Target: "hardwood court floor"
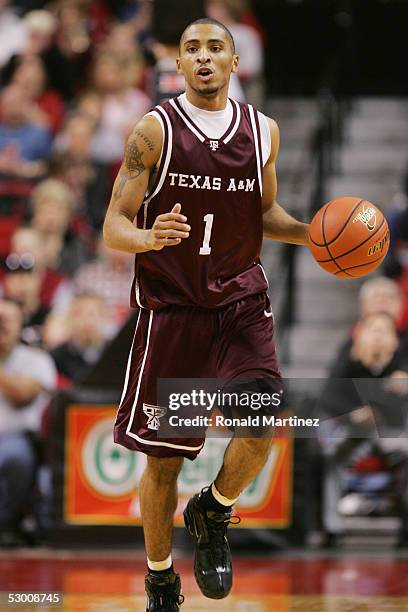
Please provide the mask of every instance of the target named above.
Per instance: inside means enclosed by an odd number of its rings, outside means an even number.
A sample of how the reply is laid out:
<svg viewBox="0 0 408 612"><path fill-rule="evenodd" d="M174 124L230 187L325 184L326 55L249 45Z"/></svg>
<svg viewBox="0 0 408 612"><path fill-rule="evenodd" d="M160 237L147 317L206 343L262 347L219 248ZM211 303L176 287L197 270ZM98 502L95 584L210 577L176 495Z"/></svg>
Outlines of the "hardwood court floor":
<svg viewBox="0 0 408 612"><path fill-rule="evenodd" d="M211 601L201 596L195 583L190 559L176 559L175 566L182 576L183 592L187 598L181 612L290 612L408 612L408 557L394 558L391 554L367 557L338 555L329 557L315 554L281 555L265 558L234 558L235 579L233 593L223 601ZM118 551L84 552L40 550L40 551L0 552L0 592L32 591L36 592L55 591L64 593L64 605L41 607L35 605L12 607L0 604L0 612L16 610L31 612L38 610L61 612L145 612L145 598L143 594L144 561L140 554Z"/></svg>

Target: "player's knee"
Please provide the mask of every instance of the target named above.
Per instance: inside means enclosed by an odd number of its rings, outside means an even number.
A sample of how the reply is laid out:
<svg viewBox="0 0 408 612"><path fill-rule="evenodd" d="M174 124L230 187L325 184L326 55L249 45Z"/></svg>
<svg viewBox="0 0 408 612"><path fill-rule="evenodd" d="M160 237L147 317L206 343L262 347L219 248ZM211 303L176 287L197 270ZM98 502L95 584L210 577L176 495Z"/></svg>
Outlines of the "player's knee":
<svg viewBox="0 0 408 612"><path fill-rule="evenodd" d="M183 464L184 458L182 457L169 457L163 458L148 456L147 461L147 469L150 477L156 481L161 485L166 484L173 484L177 479Z"/></svg>

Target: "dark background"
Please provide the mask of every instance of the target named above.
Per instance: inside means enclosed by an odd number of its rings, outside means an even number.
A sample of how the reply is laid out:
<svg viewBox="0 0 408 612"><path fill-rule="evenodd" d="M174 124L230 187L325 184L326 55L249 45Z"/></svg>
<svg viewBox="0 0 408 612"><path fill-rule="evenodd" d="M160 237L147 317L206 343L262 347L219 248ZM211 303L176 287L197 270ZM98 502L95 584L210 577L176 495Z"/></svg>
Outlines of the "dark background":
<svg viewBox="0 0 408 612"><path fill-rule="evenodd" d="M266 77L270 93L313 95L320 86L329 82L340 94L389 95L408 95L408 4L406 0L254 0L255 11L267 34L266 61Z"/></svg>
<svg viewBox="0 0 408 612"><path fill-rule="evenodd" d="M408 0L253 0L253 9L266 34L265 73L269 94L293 95L314 95L323 85L330 85L338 94L353 95L408 95ZM163 42L177 44L181 32L187 24L205 13L205 0L155 0L153 14L153 33Z"/></svg>

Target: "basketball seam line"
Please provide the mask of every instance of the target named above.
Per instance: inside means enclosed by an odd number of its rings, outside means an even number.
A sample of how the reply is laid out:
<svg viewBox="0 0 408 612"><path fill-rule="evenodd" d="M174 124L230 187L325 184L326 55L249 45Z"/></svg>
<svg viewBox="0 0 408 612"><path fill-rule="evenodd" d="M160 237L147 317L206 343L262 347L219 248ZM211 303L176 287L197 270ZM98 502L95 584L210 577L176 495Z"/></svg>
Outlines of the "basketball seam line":
<svg viewBox="0 0 408 612"><path fill-rule="evenodd" d="M347 267L344 271L361 267L375 263L380 260L385 258L386 254L384 255L383 255L378 258L367 263L361 264L355 266L351 266ZM337 275L339 272L340 271L336 272L335 271L334 275ZM352 276L351 274L350 276Z"/></svg>
<svg viewBox="0 0 408 612"><path fill-rule="evenodd" d="M328 261L332 261L338 268L338 272L343 272L349 276L352 277L352 275L347 272L348 271L342 269L335 259L333 257L330 250L326 240L324 225L325 216L328 209L331 203L330 201L322 216L322 220L321 225L322 233L325 244L325 247L327 251L331 258L332 259Z"/></svg>
<svg viewBox="0 0 408 612"><path fill-rule="evenodd" d="M385 220L384 216L381 224L371 235L358 245L354 247L350 250L346 252L336 256L336 260L345 256L351 253L362 246L379 232L383 226L385 221ZM319 263L327 263L333 260L329 259L326 259L328 260L315 260ZM331 254L329 250L330 256Z"/></svg>
<svg viewBox="0 0 408 612"><path fill-rule="evenodd" d="M310 238L312 243L316 246L322 247L325 246L330 245L338 239L342 232L343 232L351 217L354 213L358 206L366 200L361 198L358 202L349 214L349 215L344 224L338 233L332 240L325 244L318 243L316 242L311 238ZM329 206L334 200L330 201L326 209L326 211Z"/></svg>

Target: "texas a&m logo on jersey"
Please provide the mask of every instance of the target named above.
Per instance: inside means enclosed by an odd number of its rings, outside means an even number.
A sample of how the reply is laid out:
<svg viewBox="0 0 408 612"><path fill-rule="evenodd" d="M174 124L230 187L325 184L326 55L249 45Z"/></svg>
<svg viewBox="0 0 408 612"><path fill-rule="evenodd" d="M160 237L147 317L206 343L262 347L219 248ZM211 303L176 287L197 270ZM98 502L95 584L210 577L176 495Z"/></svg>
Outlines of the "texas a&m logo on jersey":
<svg viewBox="0 0 408 612"><path fill-rule="evenodd" d="M233 177L227 178L205 175L184 174L182 173L169 172L168 174L170 187L180 187L192 189L209 190L217 191L224 190L228 192L235 191L253 192L255 185L255 178L247 178L241 179Z"/></svg>
<svg viewBox="0 0 408 612"><path fill-rule="evenodd" d="M212 151L215 152L219 147L219 141L217 140L210 140L209 143L209 145Z"/></svg>
<svg viewBox="0 0 408 612"><path fill-rule="evenodd" d="M148 429L158 431L160 424L160 420L165 414L167 410L164 408L143 403L143 411L148 418L146 425Z"/></svg>

